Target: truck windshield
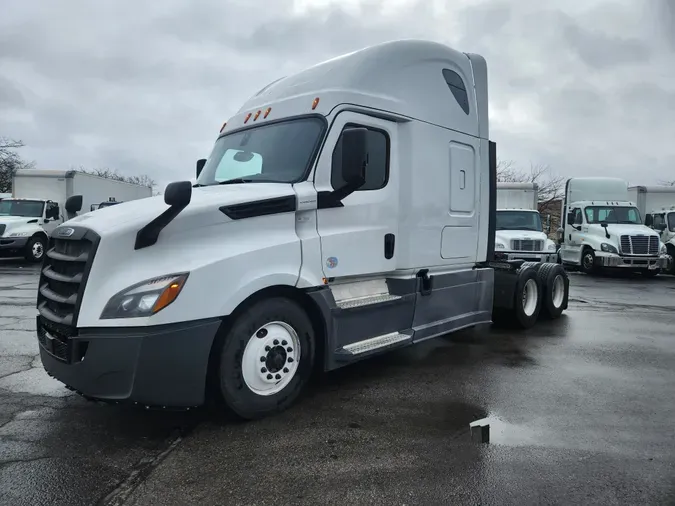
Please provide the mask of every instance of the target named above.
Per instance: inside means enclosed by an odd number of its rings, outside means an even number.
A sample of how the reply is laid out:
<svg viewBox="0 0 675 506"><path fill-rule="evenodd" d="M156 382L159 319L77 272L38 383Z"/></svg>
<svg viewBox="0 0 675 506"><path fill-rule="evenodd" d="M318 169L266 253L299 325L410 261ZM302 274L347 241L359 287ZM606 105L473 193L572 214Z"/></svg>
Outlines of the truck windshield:
<svg viewBox="0 0 675 506"><path fill-rule="evenodd" d="M44 202L40 201L3 199L0 203L0 216L9 216L32 217L38 218L43 215Z"/></svg>
<svg viewBox="0 0 675 506"><path fill-rule="evenodd" d="M543 230L541 221L541 217L538 212L528 211L497 211L496 230L525 230L541 232Z"/></svg>
<svg viewBox="0 0 675 506"><path fill-rule="evenodd" d="M619 224L642 224L640 214L636 207L606 206L590 206L585 208L585 213L588 224L598 224L603 222Z"/></svg>
<svg viewBox="0 0 675 506"><path fill-rule="evenodd" d="M313 117L290 120L257 127L225 135L218 139L197 181L197 185L209 185L233 183L264 182L294 183L304 179L315 157L326 123L320 118Z"/></svg>
<svg viewBox="0 0 675 506"><path fill-rule="evenodd" d="M672 212L668 214L668 226L669 230L675 232L675 212Z"/></svg>

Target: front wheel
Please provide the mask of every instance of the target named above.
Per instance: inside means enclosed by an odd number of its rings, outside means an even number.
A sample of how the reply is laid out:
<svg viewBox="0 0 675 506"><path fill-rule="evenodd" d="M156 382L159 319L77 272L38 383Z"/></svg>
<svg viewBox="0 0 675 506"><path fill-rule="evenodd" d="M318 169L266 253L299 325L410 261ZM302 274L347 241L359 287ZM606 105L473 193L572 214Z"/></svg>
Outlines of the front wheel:
<svg viewBox="0 0 675 506"><path fill-rule="evenodd" d="M581 269L583 273L589 274L593 274L595 271L595 255L592 249L587 248L582 252L581 265Z"/></svg>
<svg viewBox="0 0 675 506"><path fill-rule="evenodd" d="M280 297L259 301L242 313L233 323L224 339L219 361L218 376L222 397L229 408L240 417L246 419L257 419L285 410L294 402L305 386L311 374L315 357L315 336L311 322L301 307L292 300Z"/></svg>
<svg viewBox="0 0 675 506"><path fill-rule="evenodd" d="M34 263L38 263L42 261L44 256L45 250L45 240L38 235L30 238L25 247L24 256L27 261Z"/></svg>

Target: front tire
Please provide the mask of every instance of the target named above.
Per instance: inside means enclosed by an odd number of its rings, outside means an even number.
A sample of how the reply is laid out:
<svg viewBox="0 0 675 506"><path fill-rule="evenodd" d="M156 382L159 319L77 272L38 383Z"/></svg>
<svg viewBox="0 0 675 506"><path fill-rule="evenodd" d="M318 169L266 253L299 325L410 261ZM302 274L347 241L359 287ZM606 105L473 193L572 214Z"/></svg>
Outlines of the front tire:
<svg viewBox="0 0 675 506"><path fill-rule="evenodd" d="M250 420L262 418L283 411L292 405L303 389L311 375L315 358L315 335L310 319L298 304L288 298L276 297L257 302L237 317L224 339L219 361L218 376L221 394L227 406L239 417Z"/></svg>
<svg viewBox="0 0 675 506"><path fill-rule="evenodd" d="M582 253L581 262L580 266L583 273L590 275L596 273L595 260L595 255L593 250L589 248L585 248Z"/></svg>
<svg viewBox="0 0 675 506"><path fill-rule="evenodd" d="M28 261L32 263L38 263L42 261L44 257L46 246L46 242L44 238L39 235L31 237L26 245L24 253L24 258Z"/></svg>

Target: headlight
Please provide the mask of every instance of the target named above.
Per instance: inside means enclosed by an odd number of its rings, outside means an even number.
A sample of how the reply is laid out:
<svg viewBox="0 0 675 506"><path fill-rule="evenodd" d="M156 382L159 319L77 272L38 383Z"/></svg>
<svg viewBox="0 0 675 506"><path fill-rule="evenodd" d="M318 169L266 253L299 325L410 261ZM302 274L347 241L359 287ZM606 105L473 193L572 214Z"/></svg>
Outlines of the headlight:
<svg viewBox="0 0 675 506"><path fill-rule="evenodd" d="M106 305L101 315L101 319L128 318L150 316L160 311L176 300L188 277L188 273L180 273L154 278L131 286L112 297Z"/></svg>
<svg viewBox="0 0 675 506"><path fill-rule="evenodd" d="M618 254L618 251L616 247L610 244L606 243L602 243L601 246L601 250L605 252L611 253Z"/></svg>
<svg viewBox="0 0 675 506"><path fill-rule="evenodd" d="M664 244L663 243L660 249L660 254L663 255L667 254L667 246Z"/></svg>
<svg viewBox="0 0 675 506"><path fill-rule="evenodd" d="M556 249L556 245L554 244L549 244L548 246L548 250L551 251L555 251Z"/></svg>
<svg viewBox="0 0 675 506"><path fill-rule="evenodd" d="M505 245L500 243L495 243L495 248L498 249L505 249Z"/></svg>
<svg viewBox="0 0 675 506"><path fill-rule="evenodd" d="M29 235L29 233L27 232L17 232L13 233L11 233L10 232L9 237L25 237Z"/></svg>

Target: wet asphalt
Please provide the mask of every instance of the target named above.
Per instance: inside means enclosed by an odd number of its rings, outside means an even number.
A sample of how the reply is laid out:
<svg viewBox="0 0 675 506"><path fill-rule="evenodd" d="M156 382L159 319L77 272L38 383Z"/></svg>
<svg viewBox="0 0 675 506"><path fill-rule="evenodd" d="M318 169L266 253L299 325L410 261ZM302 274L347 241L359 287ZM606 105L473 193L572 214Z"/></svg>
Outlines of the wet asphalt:
<svg viewBox="0 0 675 506"><path fill-rule="evenodd" d="M149 411L90 403L71 393L42 371L34 331L37 268L16 261L0 260L0 505L124 505L421 504L675 504L675 278L663 275L651 280L628 276L595 278L571 273L571 307L559 321L542 323L529 332L512 332L485 327L448 336L379 357L321 377L294 408L274 418L244 424L218 412L200 410L184 413ZM490 444L471 442L469 423L479 420L490 424Z"/></svg>

